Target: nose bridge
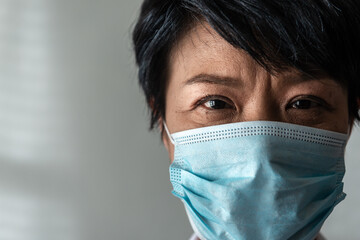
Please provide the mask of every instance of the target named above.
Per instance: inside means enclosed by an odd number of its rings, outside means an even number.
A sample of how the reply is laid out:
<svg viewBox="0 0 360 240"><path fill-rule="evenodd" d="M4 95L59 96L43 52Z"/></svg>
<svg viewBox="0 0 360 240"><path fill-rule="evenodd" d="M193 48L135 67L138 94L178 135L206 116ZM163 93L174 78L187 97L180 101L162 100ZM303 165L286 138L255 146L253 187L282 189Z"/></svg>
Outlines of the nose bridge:
<svg viewBox="0 0 360 240"><path fill-rule="evenodd" d="M268 77L268 79L259 79L260 83L254 89L248 100L243 108L242 116L244 121L256 121L260 120L271 121L281 121L281 111L278 100L272 90L272 86L271 82L273 81L272 77Z"/></svg>

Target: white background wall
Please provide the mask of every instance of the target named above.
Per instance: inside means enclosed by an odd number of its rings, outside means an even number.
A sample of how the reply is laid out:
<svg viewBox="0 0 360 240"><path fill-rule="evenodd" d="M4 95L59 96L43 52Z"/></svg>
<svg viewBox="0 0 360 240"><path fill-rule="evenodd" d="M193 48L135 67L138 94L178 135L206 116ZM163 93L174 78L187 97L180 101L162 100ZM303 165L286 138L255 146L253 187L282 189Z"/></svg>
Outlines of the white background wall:
<svg viewBox="0 0 360 240"><path fill-rule="evenodd" d="M192 233L180 201L170 194L171 188L168 178L168 159L157 132L147 132L148 124L147 111L137 81L130 39L130 35L141 1L137 0L0 0L0 240L62 240L165 239L180 240L187 239ZM357 185L360 181L360 148L360 131L356 128L347 150L346 200L338 206L324 228L325 235L330 239L360 239L357 226L360 221L360 191Z"/></svg>

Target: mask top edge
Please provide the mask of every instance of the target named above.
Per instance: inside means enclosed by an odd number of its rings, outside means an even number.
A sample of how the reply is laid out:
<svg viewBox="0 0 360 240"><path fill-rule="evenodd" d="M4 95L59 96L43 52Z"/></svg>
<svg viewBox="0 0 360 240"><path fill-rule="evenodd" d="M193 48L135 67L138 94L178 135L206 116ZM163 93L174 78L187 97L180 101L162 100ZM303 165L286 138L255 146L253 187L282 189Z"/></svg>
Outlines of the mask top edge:
<svg viewBox="0 0 360 240"><path fill-rule="evenodd" d="M248 122L241 122L224 124L205 127L192 129L174 133L170 135L174 140L177 143L181 142L185 139L193 139L199 136L206 136L220 134L224 134L224 132L240 131L241 130L249 133L255 129L271 129L273 128L279 131L299 133L301 134L334 140L342 144L345 144L349 136L346 134L317 128L294 124L281 122L267 121L250 121Z"/></svg>

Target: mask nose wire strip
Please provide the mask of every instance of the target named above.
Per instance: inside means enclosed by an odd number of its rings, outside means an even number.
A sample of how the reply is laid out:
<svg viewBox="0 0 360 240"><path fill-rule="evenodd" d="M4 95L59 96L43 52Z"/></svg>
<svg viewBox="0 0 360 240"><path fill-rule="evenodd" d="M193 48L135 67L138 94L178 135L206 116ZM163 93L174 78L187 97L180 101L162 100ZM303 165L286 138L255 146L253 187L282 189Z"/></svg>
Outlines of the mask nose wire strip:
<svg viewBox="0 0 360 240"><path fill-rule="evenodd" d="M163 125L166 132L172 144L175 145L175 142L170 133L168 129L165 120L163 124Z"/></svg>

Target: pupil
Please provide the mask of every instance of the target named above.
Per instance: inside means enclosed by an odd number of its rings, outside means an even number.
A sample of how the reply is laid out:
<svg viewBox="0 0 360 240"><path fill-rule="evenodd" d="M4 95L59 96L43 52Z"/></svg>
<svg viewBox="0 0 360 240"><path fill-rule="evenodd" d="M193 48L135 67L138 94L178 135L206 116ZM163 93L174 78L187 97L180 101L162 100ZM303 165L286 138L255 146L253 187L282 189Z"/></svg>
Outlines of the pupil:
<svg viewBox="0 0 360 240"><path fill-rule="evenodd" d="M226 103L224 101L218 100L210 100L209 103L210 107L214 109L223 109L225 107Z"/></svg>
<svg viewBox="0 0 360 240"><path fill-rule="evenodd" d="M307 109L311 107L311 101L307 100L298 100L300 101L296 101L294 105L295 105L294 107L298 109Z"/></svg>

